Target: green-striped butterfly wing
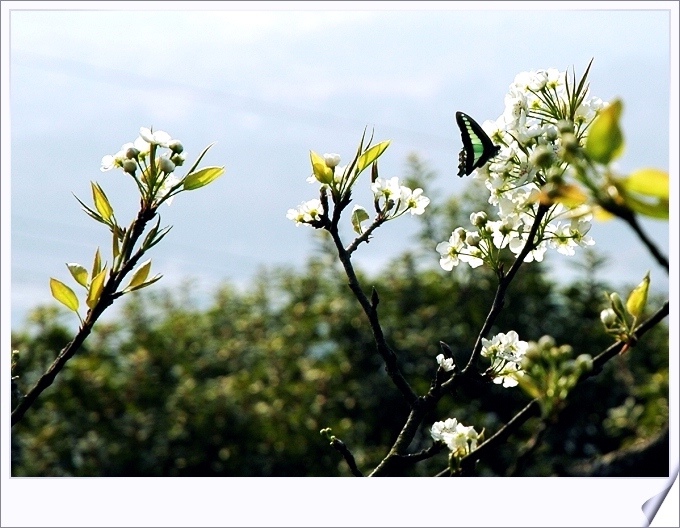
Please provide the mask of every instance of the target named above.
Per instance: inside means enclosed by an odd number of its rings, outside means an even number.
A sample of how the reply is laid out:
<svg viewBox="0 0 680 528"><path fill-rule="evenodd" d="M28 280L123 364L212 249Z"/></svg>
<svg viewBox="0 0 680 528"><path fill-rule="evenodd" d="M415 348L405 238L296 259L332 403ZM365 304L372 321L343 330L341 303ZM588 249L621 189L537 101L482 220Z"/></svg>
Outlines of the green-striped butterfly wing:
<svg viewBox="0 0 680 528"><path fill-rule="evenodd" d="M477 122L463 112L456 112L456 120L461 132L463 147L459 155L459 176L469 175L476 169L481 167L498 154L500 147L495 145Z"/></svg>

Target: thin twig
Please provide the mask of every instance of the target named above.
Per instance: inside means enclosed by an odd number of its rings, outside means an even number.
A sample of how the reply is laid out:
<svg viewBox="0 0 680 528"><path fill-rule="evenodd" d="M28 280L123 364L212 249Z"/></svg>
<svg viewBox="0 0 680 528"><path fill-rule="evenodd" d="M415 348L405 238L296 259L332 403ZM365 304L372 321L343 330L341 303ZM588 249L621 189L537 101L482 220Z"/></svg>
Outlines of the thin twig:
<svg viewBox="0 0 680 528"><path fill-rule="evenodd" d="M334 437L331 442L331 446L341 453L343 457L348 465L350 470L353 475L359 477L363 477L363 474L358 468L354 457L345 444L339 439Z"/></svg>
<svg viewBox="0 0 680 528"><path fill-rule="evenodd" d="M369 227L346 248L346 252L350 255L357 249L360 244L364 242L368 243L371 233L386 221L385 217L379 216Z"/></svg>
<svg viewBox="0 0 680 528"><path fill-rule="evenodd" d="M666 272L669 273L669 262L667 257L663 255L655 244L646 234L638 222L635 213L626 207L617 204L610 201L606 201L599 203L604 209L625 221L633 230L661 266L665 268Z"/></svg>
<svg viewBox="0 0 680 528"><path fill-rule="evenodd" d="M344 248L337 229L331 226L330 232L336 246L339 258L344 268L349 281L349 286L368 318L376 344L377 350L385 362L385 369L410 406L414 405L418 397L403 376L398 366L396 354L387 344L379 320L376 302L371 302L362 290L352 264L350 255ZM374 291L374 298L377 302L377 297Z"/></svg>

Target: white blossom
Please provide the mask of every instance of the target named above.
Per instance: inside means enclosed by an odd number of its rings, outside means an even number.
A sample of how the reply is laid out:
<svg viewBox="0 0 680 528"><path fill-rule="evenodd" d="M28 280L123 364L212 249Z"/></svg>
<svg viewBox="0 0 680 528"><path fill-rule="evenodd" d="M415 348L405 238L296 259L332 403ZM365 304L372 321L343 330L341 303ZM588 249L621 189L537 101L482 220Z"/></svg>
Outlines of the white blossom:
<svg viewBox="0 0 680 528"><path fill-rule="evenodd" d="M453 358L446 358L443 354L439 354L436 358L436 360L438 364L443 370L448 372L454 369L454 363Z"/></svg>

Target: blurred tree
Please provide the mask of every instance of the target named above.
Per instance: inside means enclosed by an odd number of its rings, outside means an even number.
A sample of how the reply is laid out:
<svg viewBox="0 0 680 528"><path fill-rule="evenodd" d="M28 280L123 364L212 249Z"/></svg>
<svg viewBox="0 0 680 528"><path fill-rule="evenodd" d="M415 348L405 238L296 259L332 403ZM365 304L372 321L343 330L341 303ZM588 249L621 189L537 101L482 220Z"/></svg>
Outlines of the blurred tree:
<svg viewBox="0 0 680 528"><path fill-rule="evenodd" d="M302 271L280 269L263 272L243 292L225 283L203 308L193 295L190 281L180 290L133 293L118 317L98 324L83 348L12 432L12 474L16 476L327 476L350 475L346 464L318 430L328 427L349 446L360 467L373 467L383 458L403 424L409 409L385 372L366 321L323 241ZM479 466L481 476L595 474L625 457L624 475L664 475L668 467L667 453L653 466L637 452L662 445L668 421L668 330L663 324L649 333L634 349L608 363L603 372L575 389L556 423L544 424L533 418L512 439ZM434 216L423 223L420 248L400 256L374 277L361 276L362 284L374 285L380 295L381 321L390 344L398 354L404 374L418 393L426 392L435 371L440 340L450 345L459 362L466 360L493 297L493 276L478 269L474 274L445 272L433 264L433 241L481 205L471 192L462 199L433 205ZM594 252L586 260L582 278L564 287L553 282L540 265L525 266L515 280L494 333L514 329L527 341L551 334L558 344L572 344L576 353L596 354L611 343L599 320L605 292L613 289L597 277L601 263ZM35 309L24 328L12 334L12 350L17 349L16 382L25 391L71 337L58 309L41 307ZM529 401L522 391L472 386L442 400L427 424L451 416L492 434ZM445 452L407 470L408 475L433 475L446 466ZM426 167L416 158L409 159L410 177L425 187L431 180ZM419 434L416 450L432 445L427 426Z"/></svg>

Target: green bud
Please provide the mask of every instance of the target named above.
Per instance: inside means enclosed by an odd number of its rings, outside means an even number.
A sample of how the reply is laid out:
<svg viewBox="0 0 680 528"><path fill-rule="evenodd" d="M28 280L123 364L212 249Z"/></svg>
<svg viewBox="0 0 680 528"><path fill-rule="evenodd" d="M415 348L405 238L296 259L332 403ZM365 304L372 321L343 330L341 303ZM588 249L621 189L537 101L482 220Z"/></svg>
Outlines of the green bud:
<svg viewBox="0 0 680 528"><path fill-rule="evenodd" d="M559 186L564 183L564 177L563 172L561 168L553 165L549 167L546 174L547 182L552 183Z"/></svg>
<svg viewBox="0 0 680 528"><path fill-rule="evenodd" d="M165 157L161 157L159 163L160 168L164 173L168 174L172 173L175 169L175 164L169 159Z"/></svg>
<svg viewBox="0 0 680 528"><path fill-rule="evenodd" d="M618 293L614 292L609 295L612 308L620 319L624 319L625 315L623 303L621 298Z"/></svg>
<svg viewBox="0 0 680 528"><path fill-rule="evenodd" d="M593 362L592 357L588 354L581 354L575 360L577 368L582 372L586 372L592 370L593 366Z"/></svg>
<svg viewBox="0 0 680 528"><path fill-rule="evenodd" d="M176 166L182 166L184 163L186 159L184 155L182 154L173 154L170 158L170 159L175 165Z"/></svg>
<svg viewBox="0 0 680 528"><path fill-rule="evenodd" d="M555 346L556 344L555 339L551 336L549 335L545 335L540 338L538 342L538 346L543 349L547 348L551 348Z"/></svg>
<svg viewBox="0 0 680 528"><path fill-rule="evenodd" d="M568 120L561 120L557 122L557 127L560 134L570 133L573 134L574 130L574 126L572 122Z"/></svg>
<svg viewBox="0 0 680 528"><path fill-rule="evenodd" d="M554 158L554 154L553 149L547 146L541 145L536 148L532 153L530 161L535 165L542 168L546 169L552 165Z"/></svg>
<svg viewBox="0 0 680 528"><path fill-rule="evenodd" d="M570 132L562 134L561 152L563 157L567 158L576 154L580 147L578 140L574 134Z"/></svg>
<svg viewBox="0 0 680 528"><path fill-rule="evenodd" d="M127 159L123 161L123 170L127 173L134 175L137 169L137 163L132 159Z"/></svg>
<svg viewBox="0 0 680 528"><path fill-rule="evenodd" d="M173 153L178 154L182 153L183 151L183 147L182 143L178 140L172 140L169 144L168 142L168 147Z"/></svg>

